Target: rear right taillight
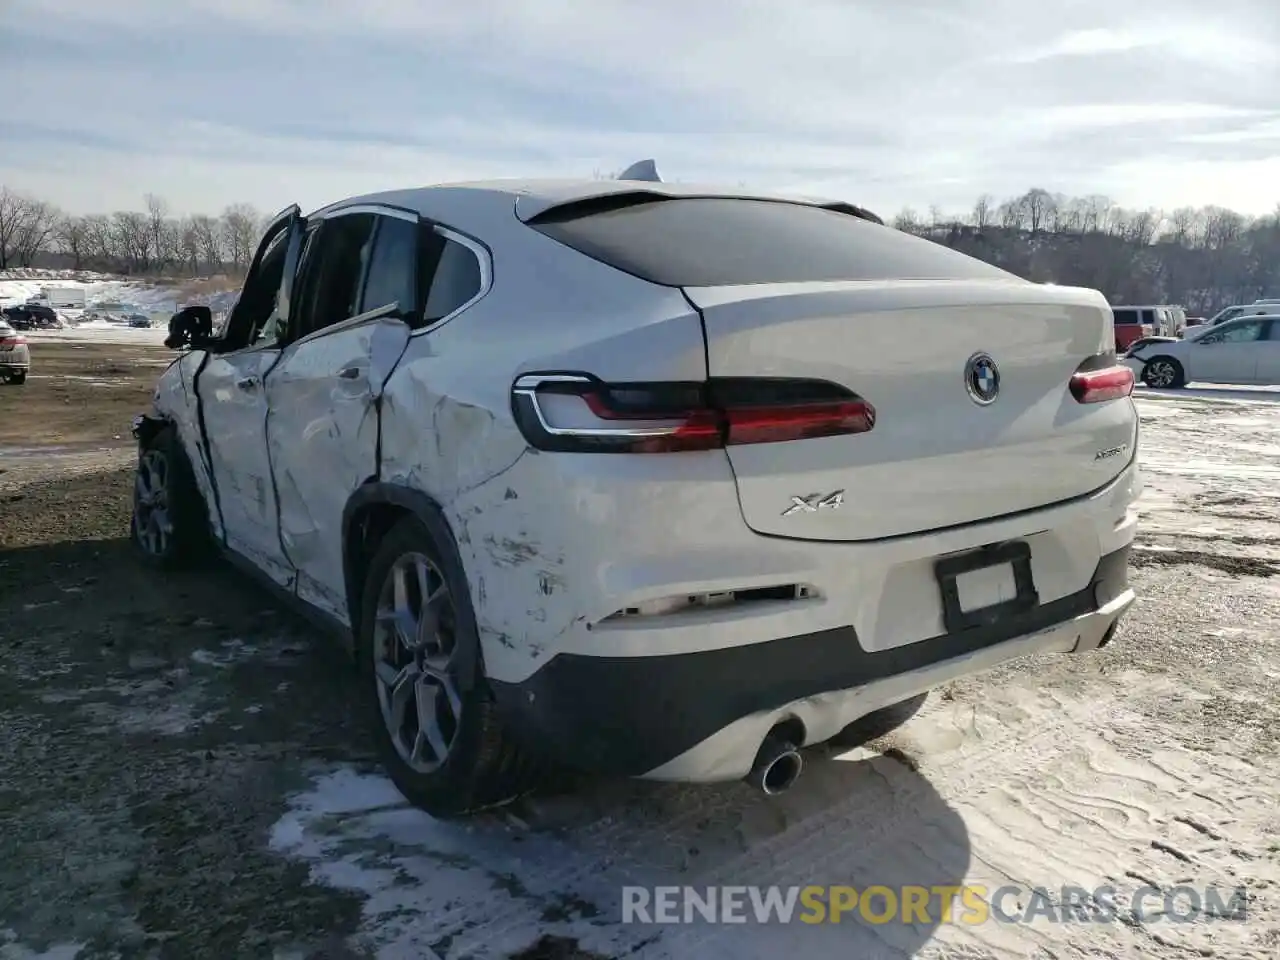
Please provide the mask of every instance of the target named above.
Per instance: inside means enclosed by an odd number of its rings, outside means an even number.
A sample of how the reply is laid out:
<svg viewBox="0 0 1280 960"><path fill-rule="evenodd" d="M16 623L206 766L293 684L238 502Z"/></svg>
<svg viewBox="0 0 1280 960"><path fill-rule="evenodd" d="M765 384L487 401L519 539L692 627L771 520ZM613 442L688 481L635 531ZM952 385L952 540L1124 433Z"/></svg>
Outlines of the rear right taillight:
<svg viewBox="0 0 1280 960"><path fill-rule="evenodd" d="M1135 381L1133 371L1127 366L1116 363L1114 353L1091 358L1079 367L1069 380L1069 389L1076 401L1083 404L1095 403L1124 398L1132 394Z"/></svg>
<svg viewBox="0 0 1280 960"><path fill-rule="evenodd" d="M717 449L727 446L866 433L875 427L875 410L868 402L839 385L824 381L764 378L713 378L704 382L652 382L611 384L578 372L522 375L512 389L512 408L516 422L529 444L539 450L573 452L657 453Z"/></svg>

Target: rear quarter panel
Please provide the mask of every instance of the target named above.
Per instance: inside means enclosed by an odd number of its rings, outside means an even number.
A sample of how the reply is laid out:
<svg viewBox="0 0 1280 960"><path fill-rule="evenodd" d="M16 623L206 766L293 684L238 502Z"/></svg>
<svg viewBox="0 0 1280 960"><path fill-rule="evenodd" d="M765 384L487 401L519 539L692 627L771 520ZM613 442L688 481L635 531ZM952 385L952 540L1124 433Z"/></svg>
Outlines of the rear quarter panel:
<svg viewBox="0 0 1280 960"><path fill-rule="evenodd" d="M586 469L582 455L546 454L530 449L512 420L509 391L517 376L536 371L586 371L608 380L702 380L706 377L705 351L699 318L678 290L655 286L584 257L520 224L508 208L506 218L482 231L452 222L445 226L483 237L492 251L493 284L486 296L446 322L415 334L385 389L382 404L382 455L380 480L424 492L440 507L455 537L468 578L489 676L525 676L530 662L585 616L580 603L581 589L598 580L601 549L616 550L618 545L592 543L591 517L608 493L592 483L568 484L559 475L566 456L574 457L574 471ZM657 488L640 484L634 496L658 497ZM618 457L606 456L608 469L619 469Z"/></svg>

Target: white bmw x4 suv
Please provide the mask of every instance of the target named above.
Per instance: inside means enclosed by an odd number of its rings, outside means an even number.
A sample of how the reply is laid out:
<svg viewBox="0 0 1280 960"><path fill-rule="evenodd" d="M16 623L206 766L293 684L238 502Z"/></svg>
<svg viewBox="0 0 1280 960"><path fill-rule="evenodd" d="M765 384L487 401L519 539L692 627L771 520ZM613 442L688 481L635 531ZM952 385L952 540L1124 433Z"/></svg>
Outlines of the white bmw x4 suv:
<svg viewBox="0 0 1280 960"><path fill-rule="evenodd" d="M176 314L168 342L182 353L159 381L152 410L139 418L134 538L146 558L167 567L219 551L261 577L347 640L357 661L382 757L403 794L437 816L459 815L517 797L550 768L703 783L746 777L770 793L789 787L800 769L800 747L882 734L911 715L931 687L1024 654L1092 650L1108 642L1133 597L1126 571L1136 520L1138 426L1130 371L1116 362L1108 301L1092 290L1036 285L942 246L896 231L856 206L659 183L624 180L453 184L355 198L304 216L293 206L269 226L234 309L218 331L205 307Z"/></svg>

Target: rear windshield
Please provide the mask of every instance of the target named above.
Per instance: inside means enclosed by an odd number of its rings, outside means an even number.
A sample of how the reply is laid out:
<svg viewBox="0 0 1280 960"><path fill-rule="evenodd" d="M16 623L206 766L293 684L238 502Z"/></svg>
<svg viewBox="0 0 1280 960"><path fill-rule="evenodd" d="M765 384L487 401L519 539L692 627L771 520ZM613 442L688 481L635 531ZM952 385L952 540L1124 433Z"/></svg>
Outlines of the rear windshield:
<svg viewBox="0 0 1280 960"><path fill-rule="evenodd" d="M1139 323L1138 314L1137 310L1127 309L1113 309L1114 321L1116 325L1134 325Z"/></svg>
<svg viewBox="0 0 1280 960"><path fill-rule="evenodd" d="M631 202L619 208L580 213L551 211L530 221L530 226L580 252L643 279L666 286L694 286L904 279L1017 279L1011 274L941 245L843 213L803 204L780 201L722 198L681 198Z"/></svg>

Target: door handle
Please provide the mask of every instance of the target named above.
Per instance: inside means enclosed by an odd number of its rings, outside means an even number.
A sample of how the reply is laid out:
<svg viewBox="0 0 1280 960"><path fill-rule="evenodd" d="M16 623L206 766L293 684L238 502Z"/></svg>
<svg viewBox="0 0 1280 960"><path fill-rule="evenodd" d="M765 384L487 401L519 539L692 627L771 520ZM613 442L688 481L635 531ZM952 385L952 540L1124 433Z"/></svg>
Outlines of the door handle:
<svg viewBox="0 0 1280 960"><path fill-rule="evenodd" d="M350 366L339 370L338 377L347 380L354 380L361 376L363 369L359 366Z"/></svg>
<svg viewBox="0 0 1280 960"><path fill-rule="evenodd" d="M261 384L261 380L256 376L247 376L236 381L236 385L240 390L249 391L256 389Z"/></svg>

